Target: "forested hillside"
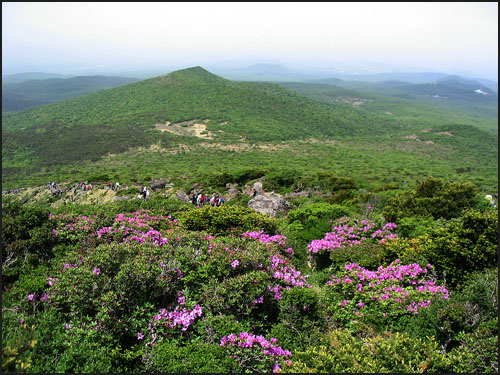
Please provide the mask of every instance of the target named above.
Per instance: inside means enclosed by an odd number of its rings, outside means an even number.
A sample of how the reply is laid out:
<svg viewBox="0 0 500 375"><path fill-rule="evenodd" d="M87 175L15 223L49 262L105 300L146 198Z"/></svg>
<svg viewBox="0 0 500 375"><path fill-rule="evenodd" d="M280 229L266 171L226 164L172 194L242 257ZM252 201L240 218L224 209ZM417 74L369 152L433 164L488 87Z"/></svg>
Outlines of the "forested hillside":
<svg viewBox="0 0 500 375"><path fill-rule="evenodd" d="M17 83L10 83L2 82L2 112L23 110L31 107L53 103L79 96L102 90L124 85L138 81L139 79L119 77L93 76L83 76L64 79L58 78L47 79L29 80Z"/></svg>

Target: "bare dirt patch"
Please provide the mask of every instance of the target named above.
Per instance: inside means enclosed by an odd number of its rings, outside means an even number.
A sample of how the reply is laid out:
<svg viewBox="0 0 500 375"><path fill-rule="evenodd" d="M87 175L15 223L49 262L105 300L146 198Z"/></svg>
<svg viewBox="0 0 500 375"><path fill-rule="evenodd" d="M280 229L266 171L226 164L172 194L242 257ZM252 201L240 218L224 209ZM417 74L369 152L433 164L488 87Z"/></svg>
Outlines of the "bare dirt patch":
<svg viewBox="0 0 500 375"><path fill-rule="evenodd" d="M450 132L437 132L436 134L451 136L455 136Z"/></svg>
<svg viewBox="0 0 500 375"><path fill-rule="evenodd" d="M412 134L407 136L401 137L404 139L414 139L418 140L418 136L417 138L416 134Z"/></svg>
<svg viewBox="0 0 500 375"><path fill-rule="evenodd" d="M338 102L350 104L354 106L359 106L367 102L372 102L375 100L371 99L358 98L350 97L339 97L334 100L337 102Z"/></svg>
<svg viewBox="0 0 500 375"><path fill-rule="evenodd" d="M155 130L166 131L179 135L195 136L196 137L206 139L213 139L213 134L206 129L206 125L201 122L208 122L208 119L203 120L199 119L195 119L191 120L185 121L172 124L168 122L164 124L155 124Z"/></svg>

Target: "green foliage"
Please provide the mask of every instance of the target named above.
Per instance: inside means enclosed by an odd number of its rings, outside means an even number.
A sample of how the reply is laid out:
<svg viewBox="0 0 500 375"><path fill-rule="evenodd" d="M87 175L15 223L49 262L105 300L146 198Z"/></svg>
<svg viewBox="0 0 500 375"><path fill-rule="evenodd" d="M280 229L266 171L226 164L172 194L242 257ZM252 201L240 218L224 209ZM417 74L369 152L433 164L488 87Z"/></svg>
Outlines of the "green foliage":
<svg viewBox="0 0 500 375"><path fill-rule="evenodd" d="M276 225L272 219L257 213L249 208L243 207L223 205L219 207L207 206L201 209L192 209L184 213L183 218L183 222L188 230L205 231L214 234L227 234L231 233L239 235L245 231L258 230L264 230L265 233L273 233Z"/></svg>
<svg viewBox="0 0 500 375"><path fill-rule="evenodd" d="M398 235L402 237L409 238L413 238L421 236L427 234L431 229L435 227L437 223L431 218L427 219L414 217L404 217L399 220L397 230Z"/></svg>
<svg viewBox="0 0 500 375"><path fill-rule="evenodd" d="M178 342L172 341L164 341L153 348L151 356L151 363L147 368L147 372L200 373L218 373L241 372L241 369L219 343L189 343L185 346L181 346Z"/></svg>
<svg viewBox="0 0 500 375"><path fill-rule="evenodd" d="M490 211L482 212L474 210L466 210L460 219L450 222L445 228L437 228L430 233L425 240L426 244L424 248L423 254L436 269L440 278L446 278L448 285L463 284L464 278L473 271L485 269L498 264L498 220L497 211Z"/></svg>
<svg viewBox="0 0 500 375"><path fill-rule="evenodd" d="M372 270L376 270L381 265L385 263L387 258L387 254L383 245L379 244L366 243L362 243L351 246L338 248L328 254L331 262L329 270L334 273L344 271L344 265L352 263L356 263L360 266Z"/></svg>
<svg viewBox="0 0 500 375"><path fill-rule="evenodd" d="M435 219L443 218L448 219L459 216L463 209L474 207L476 203L476 195L477 189L472 183L447 182L436 178L430 177L418 185L413 189L397 195L389 200L388 204L383 211L385 218L389 221L398 221L404 217L416 216L424 218L431 217Z"/></svg>
<svg viewBox="0 0 500 375"><path fill-rule="evenodd" d="M364 338L354 337L349 330L331 331L323 340L322 345L314 346L302 352L294 352L291 365L281 364L282 373L309 373L313 372L330 373L383 373L387 372L394 373L452 372L466 371L471 368L463 365L462 361L471 357L462 351L458 357L440 353L437 342L431 337L425 339L415 338L407 334L397 333L393 334L389 332Z"/></svg>
<svg viewBox="0 0 500 375"><path fill-rule="evenodd" d="M286 229L286 234L289 240L290 245L294 248L297 258L305 260L307 245L314 239L322 238L326 232L330 231L332 226L331 221L350 214L348 207L338 205L325 203L314 203L305 205L297 209L291 210L287 215L288 225Z"/></svg>
<svg viewBox="0 0 500 375"><path fill-rule="evenodd" d="M322 203L315 204L305 205L298 209L292 210L288 213L287 218L290 223L298 222L307 227L313 227L313 225L308 224L315 219L330 220L334 220L340 218L344 216L349 216L349 212L347 207L342 206L338 205L333 205Z"/></svg>

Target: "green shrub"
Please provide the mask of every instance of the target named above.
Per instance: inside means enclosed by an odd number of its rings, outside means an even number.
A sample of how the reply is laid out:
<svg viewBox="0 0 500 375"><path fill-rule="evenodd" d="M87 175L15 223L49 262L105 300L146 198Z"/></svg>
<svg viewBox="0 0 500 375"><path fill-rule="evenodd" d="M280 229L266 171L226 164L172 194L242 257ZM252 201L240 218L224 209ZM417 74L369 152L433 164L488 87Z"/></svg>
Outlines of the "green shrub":
<svg viewBox="0 0 500 375"><path fill-rule="evenodd" d="M238 367L236 362L231 358L229 353L218 343L202 343L198 342L188 343L184 346L177 342L164 340L152 349L152 357L149 361L146 371L151 372L176 373L220 373L241 372L241 368Z"/></svg>
<svg viewBox="0 0 500 375"><path fill-rule="evenodd" d="M443 218L448 219L458 217L464 209L475 207L477 200L477 189L472 183L452 182L446 182L441 179L429 177L414 188L405 192L398 194L389 200L387 205L383 211L386 220L390 221L397 222L404 217L416 216L426 218L431 217L435 219Z"/></svg>
<svg viewBox="0 0 500 375"><path fill-rule="evenodd" d="M292 363L281 362L281 371L285 373L309 373L313 372L330 373L383 373L387 372L398 373L449 372L467 371L470 367L463 366L463 359L471 357L464 352L460 356L451 357L440 352L437 342L431 337L425 339L415 338L407 334L387 332L383 334L364 338L355 337L347 330L331 331L323 340L321 345L311 347L304 351L293 353Z"/></svg>
<svg viewBox="0 0 500 375"><path fill-rule="evenodd" d="M435 229L423 238L425 245L423 255L436 269L440 278L446 278L448 285L454 286L463 283L466 276L474 271L486 269L498 265L498 220L497 211L486 211L466 210L462 217L451 222L445 227Z"/></svg>
<svg viewBox="0 0 500 375"><path fill-rule="evenodd" d="M259 230L264 230L264 232L271 234L275 232L276 226L275 221L263 215L257 213L250 208L235 206L229 206L223 205L219 207L207 206L201 209L194 208L184 213L183 218L183 222L187 229L198 231L206 231L213 234L228 234L230 233L238 235L246 231Z"/></svg>
<svg viewBox="0 0 500 375"><path fill-rule="evenodd" d="M333 205L326 203L312 203L290 211L287 216L288 225L286 230L286 234L290 242L290 245L294 248L296 257L305 261L306 255L307 244L311 242L313 239L322 238L326 232L330 231L332 226L331 221L350 214L346 207L338 205Z"/></svg>
<svg viewBox="0 0 500 375"><path fill-rule="evenodd" d="M381 244L361 243L362 244L357 244L347 247L340 247L329 253L329 257L331 262L330 270L333 272L344 271L344 265L352 263L356 263L362 267L372 270L376 269L382 264L383 264L386 257L385 247Z"/></svg>
<svg viewBox="0 0 500 375"><path fill-rule="evenodd" d="M427 234L437 223L432 218L426 219L414 217L404 217L398 222L397 232L400 237L413 238L421 236Z"/></svg>

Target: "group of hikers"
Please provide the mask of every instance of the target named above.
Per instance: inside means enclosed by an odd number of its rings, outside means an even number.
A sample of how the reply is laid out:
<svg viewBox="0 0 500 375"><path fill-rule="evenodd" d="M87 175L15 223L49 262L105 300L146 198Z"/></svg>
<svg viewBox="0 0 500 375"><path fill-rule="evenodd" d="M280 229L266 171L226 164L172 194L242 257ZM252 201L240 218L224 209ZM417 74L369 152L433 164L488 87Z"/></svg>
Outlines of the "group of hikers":
<svg viewBox="0 0 500 375"><path fill-rule="evenodd" d="M58 185L54 182L50 182L47 184L53 197L56 196L61 195L65 192L56 186Z"/></svg>
<svg viewBox="0 0 500 375"><path fill-rule="evenodd" d="M150 195L150 193L149 189L145 186L141 189L139 196L137 197L139 198L143 197L144 201L145 202L146 202Z"/></svg>
<svg viewBox="0 0 500 375"><path fill-rule="evenodd" d="M15 189L12 190L2 191L2 194L16 194L21 192L25 190L25 188L23 187Z"/></svg>
<svg viewBox="0 0 500 375"><path fill-rule="evenodd" d="M210 198L210 196L199 193L200 194L194 194L191 199L192 203L196 205L198 207L204 207L205 204L209 204L213 207L218 207L223 204L224 204L225 201L223 196L214 193Z"/></svg>

